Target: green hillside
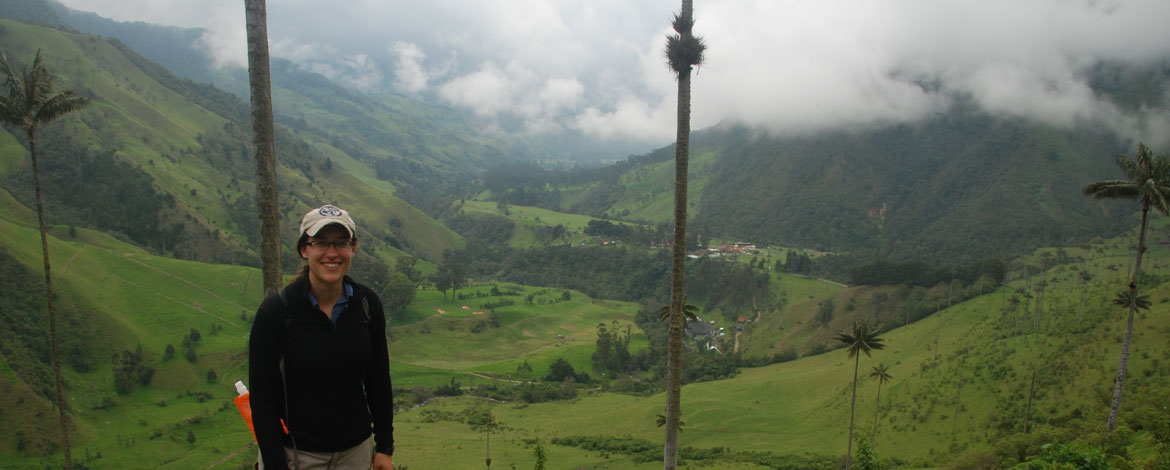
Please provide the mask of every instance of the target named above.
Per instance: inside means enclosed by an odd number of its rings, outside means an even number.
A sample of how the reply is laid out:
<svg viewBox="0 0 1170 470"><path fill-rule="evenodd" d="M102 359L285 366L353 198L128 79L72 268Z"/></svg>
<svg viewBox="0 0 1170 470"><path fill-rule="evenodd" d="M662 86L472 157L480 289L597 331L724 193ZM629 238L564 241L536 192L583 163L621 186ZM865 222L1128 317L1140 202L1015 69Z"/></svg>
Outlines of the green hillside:
<svg viewBox="0 0 1170 470"><path fill-rule="evenodd" d="M1125 313L1105 301L1120 286L1123 275L1104 268L1125 259L1125 244L1112 242L1083 252L1068 250L1073 260L1054 264L1042 272L942 310L929 318L883 333L888 348L861 359L863 375L880 362L888 365L894 378L883 390L878 417L877 452L900 468L938 467L948 462L1012 461L1017 448L1027 456L1039 452L1039 445L1056 440L1094 441L1102 437ZM784 363L746 370L733 379L688 385L683 391L686 428L681 444L702 449L726 448L723 457L694 463L722 468L773 468L743 463L747 451L796 456L840 454L845 448L852 362L839 350ZM548 445L551 439L587 436L660 442L661 432L653 423L663 404L662 395L640 398L614 394L592 394L570 404L544 403L525 406L475 404L471 399L440 404L440 409L456 413L465 408L489 406L496 419L508 428L491 443L496 462L530 465L532 440L538 438L558 453L557 468L605 466L612 468L655 468L660 462L637 463L635 457L616 447L581 456L575 447ZM1157 287L1149 291L1156 307L1139 317L1131 362L1121 441L1136 463L1153 457L1150 435L1140 430L1166 415L1148 408L1164 399L1168 376L1163 362L1170 358L1170 340L1165 334L1170 272L1164 248L1150 254L1155 261L1148 276ZM477 435L464 426L445 421L435 422L427 408L410 411L397 418L419 443L401 450L401 462L428 467L460 462L469 466L475 463ZM868 434L874 422L876 384L867 379L858 385L858 431ZM1045 299L1012 308L1007 299L1042 280L1047 282ZM824 290L826 296L872 296L873 289ZM464 452L442 454L433 450L441 441L456 442ZM1100 274L1085 289L1083 305L1079 270ZM1032 373L1037 373L1030 414L1025 418ZM751 330L744 342L760 341L759 330ZM1052 250L1037 253L1034 262L1052 258ZM851 317L869 316L861 305ZM1030 419L1030 435L1022 434L1025 419Z"/></svg>
<svg viewBox="0 0 1170 470"><path fill-rule="evenodd" d="M1105 300L1123 284L1129 237L1078 248L1043 250L1017 262L1009 283L882 335L889 347L861 360L862 373L881 362L895 378L883 388L878 417L877 453L902 468L934 467L953 461L1006 457L1019 445L1030 456L1051 440L1095 440L1101 435L1125 315ZM66 363L67 393L77 427L75 457L92 468L124 468L157 458L152 467L181 468L243 465L255 456L231 402L231 382L245 376L244 346L249 317L259 299L259 274L255 269L161 258L100 233L82 229L73 237L60 225L51 237L55 283L65 301L65 336L84 328L91 369L81 372ZM635 305L571 295L572 301L558 302L563 290L487 282L449 294L425 289L389 329L397 397L409 403L414 389L458 382L468 394L493 396L512 382L539 380L554 360L565 358L578 370L587 371L597 323L632 324ZM660 442L660 431L653 423L663 404L662 395L634 396L604 392L584 384L574 400L530 403L447 397L397 414L398 464L441 469L481 463L483 436L459 421L464 413L487 410L504 426L491 440L496 465L530 466L537 439L558 469L605 464L613 468L655 468L633 444ZM719 468L764 469L776 458L821 463L844 451L852 363L838 350L743 371L733 378L685 386L683 445L708 450L685 459ZM1170 296L1170 259L1161 223L1146 262L1153 310L1139 315L1120 437L1135 462L1153 457L1154 448L1144 423L1159 416L1151 407L1167 389L1170 337L1164 333ZM22 424L0 436L0 466L41 461L40 453L51 449L56 424L42 379L47 364L18 350L0 348L0 388L16 399L3 401L0 414ZM867 302L883 289L838 287L784 274L775 288L808 300L788 303L777 316L765 311L740 337L745 349L787 344L782 333L808 322L800 304L857 298L853 311L842 310L821 333L876 313ZM18 204L8 197L0 227L0 246L34 280L40 265L37 235ZM114 389L112 355L141 347L142 363L155 370L150 384L121 395ZM858 386L858 427L865 432L873 425L875 384L866 379ZM192 328L202 332L193 363L184 358L180 344ZM488 315L483 305L500 300L489 291L516 291L515 302ZM1032 373L1037 375L1028 436L1021 435ZM588 450L573 443L590 442L614 446ZM181 351L165 360L168 343ZM1085 284L1080 272L1094 274ZM517 370L526 362L533 372Z"/></svg>
<svg viewBox="0 0 1170 470"><path fill-rule="evenodd" d="M93 101L91 107L41 131L43 168L50 218L58 223L116 231L155 252L197 260L257 264L254 247L259 233L255 210L250 134L240 116L246 116L246 105L228 94L178 79L115 41L0 20L0 46L14 62L33 56L37 48L44 50L47 67L58 77L58 88L72 88ZM368 164L317 140L300 140L292 133L278 130L277 144L283 227L294 227L305 210L330 201L357 213L367 245L387 261L406 252L433 261L462 243L458 236L394 195L395 186L376 178ZM4 184L19 200L31 204L30 177L22 148L6 141ZM120 227L110 211L134 210L142 222ZM286 247L286 269L294 269L298 258ZM78 182L89 187L90 197L78 198ZM286 231L285 247L292 246L291 231ZM127 198L128 191L141 193Z"/></svg>
<svg viewBox="0 0 1170 470"><path fill-rule="evenodd" d="M1120 221L1116 204L1101 204L1082 197L1078 190L1088 182L1117 175L1114 155L1130 150L1104 133L1059 130L1005 118L994 118L958 108L946 118L870 131L839 132L809 137L780 139L754 135L750 130L733 128L714 130L707 136L724 149L702 199L695 224L718 235L733 234L759 242L795 244L833 251L857 251L882 256L927 258L932 260L975 259L986 256L1015 257L1037 247L1074 240L1085 241L1097 234L1114 233Z"/></svg>
<svg viewBox="0 0 1170 470"><path fill-rule="evenodd" d="M1121 175L1114 161L1118 153L1132 153L1135 143L1125 143L1103 130L1054 128L1018 119L987 115L960 100L948 113L915 123L794 136L775 136L741 126L725 125L693 132L688 195L692 231L720 238L819 250L851 256L853 260L918 259L934 262L960 262L989 257L1014 258L1042 246L1083 243L1098 235L1116 235L1132 208L1113 202L1094 201L1081 196L1079 189L1089 182ZM506 170L523 174L509 178L489 173L484 182L493 200L634 221L669 222L673 195L673 148L666 147L602 169L538 170L510 166ZM1112 87L1149 94L1148 80L1134 83L1109 83Z"/></svg>
<svg viewBox="0 0 1170 470"><path fill-rule="evenodd" d="M77 428L75 456L94 468L138 467L145 455L158 456L149 466L184 468L206 465L248 446L250 438L229 400L234 393L233 381L246 378L246 337L261 291L259 271L253 268L193 262L154 256L100 233L82 229L74 237L59 225L50 240L55 286L64 301L62 336L85 339L88 370L66 366L67 399ZM539 380L555 360L564 358L583 371L588 367L595 324L632 325L633 305L590 299L577 292L566 302L563 290L494 284L460 289L465 298L445 299L435 290L422 291L403 317L394 319L388 332L394 357L392 372L401 394L406 395L413 385L441 386L454 378L468 385L487 376L507 377L511 380ZM14 448L35 456L53 448L56 419L51 407L51 387L44 383L48 359L27 356L37 338L21 336L19 330L6 337L0 352L5 396L15 399L0 401L0 414L19 424L0 434L0 467L23 461ZM40 252L36 228L17 217L0 216L1 266L22 271L30 287L26 293L36 291ZM128 393L117 393L113 383L114 366L107 358L122 351L140 352L142 364L154 369L149 386L136 386ZM483 303L492 301L491 286L524 293L517 305L495 308L485 317ZM181 343L193 328L201 332L194 361L184 360ZM26 296L33 315L44 309L34 296ZM42 338L47 325L41 323L30 332ZM168 344L180 350L174 358L165 357ZM195 445L186 444L188 429L198 437ZM533 371L517 372L519 364L528 364ZM237 458L255 458L254 449ZM4 207L19 208L9 197ZM24 314L6 309L5 317ZM497 325L484 325L490 316ZM81 448L90 452L80 459ZM635 348L645 340L634 339Z"/></svg>
<svg viewBox="0 0 1170 470"><path fill-rule="evenodd" d="M480 124L473 116L445 107L432 105L397 95L369 95L337 85L319 74L309 72L285 59L273 58L272 71L274 110L278 123L294 131L303 139L321 141L361 160L384 178L418 184L438 184L441 176L448 178L486 167L503 159L540 157L539 146L519 139L483 136L479 131ZM65 24L79 31L118 39L149 60L161 65L179 77L215 86L245 100L249 94L247 70L234 66L221 67L196 44L203 30L190 28L164 27L139 22L125 23L74 10L59 4L47 4L38 0L1 0L0 5L9 6L18 21L52 25Z"/></svg>

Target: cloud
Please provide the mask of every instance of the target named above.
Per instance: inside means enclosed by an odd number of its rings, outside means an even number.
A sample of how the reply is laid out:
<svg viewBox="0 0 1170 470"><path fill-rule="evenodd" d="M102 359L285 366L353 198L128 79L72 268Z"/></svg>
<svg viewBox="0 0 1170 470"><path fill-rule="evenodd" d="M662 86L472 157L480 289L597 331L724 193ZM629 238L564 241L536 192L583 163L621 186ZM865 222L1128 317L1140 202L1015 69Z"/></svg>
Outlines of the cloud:
<svg viewBox="0 0 1170 470"><path fill-rule="evenodd" d="M1157 24L1170 15L1170 3L1155 1L1042 1L987 0L979 2L910 0L875 2L842 0L830 2L714 2L698 8L696 31L709 39L708 62L694 82L695 106L708 114L760 125L782 134L850 125L917 120L946 109L958 96L971 99L989 113L1012 115L1066 128L1084 124L1109 126L1120 135L1166 142L1166 133L1146 124L1164 120L1166 102L1130 115L1090 88L1092 68L1104 62L1144 65L1164 63L1170 56L1170 32Z"/></svg>
<svg viewBox="0 0 1170 470"><path fill-rule="evenodd" d="M693 76L692 127L698 129L726 120L740 121L783 134L838 127L915 121L946 110L957 99L971 100L987 112L1024 118L1062 127L1085 125L1105 126L1125 137L1170 144L1165 97L1133 112L1094 92L1089 83L1100 64L1161 67L1170 60L1170 30L1162 24L1170 15L1170 3L1163 0L842 0L707 0L696 3L696 32L708 41L707 61ZM343 2L326 6L311 0L270 0L268 7L272 52L359 89L397 91L444 101L484 117L523 124L522 132L554 132L570 128L603 139L633 138L661 144L673 140L675 83L662 55L670 17L679 8L676 0L613 0L470 2L464 0ZM207 28L202 42L221 64L245 64L242 6L231 0L64 0L68 5L120 19Z"/></svg>
<svg viewBox="0 0 1170 470"><path fill-rule="evenodd" d="M628 96L621 100L608 112L595 107L589 108L574 118L573 127L589 135L600 137L605 139L624 138L646 141L672 140L676 130L676 113L669 106L655 105L633 96Z"/></svg>
<svg viewBox="0 0 1170 470"><path fill-rule="evenodd" d="M487 62L477 71L450 80L442 84L439 88L440 96L449 103L470 108L481 116L493 116L506 110L509 106L509 100L518 77L510 77L500 68L491 62Z"/></svg>
<svg viewBox="0 0 1170 470"><path fill-rule="evenodd" d="M397 57L394 68L395 74L394 88L400 91L408 93L417 93L427 88L430 78L422 63L426 56L424 52L415 44L398 40L391 46L391 50Z"/></svg>
<svg viewBox="0 0 1170 470"><path fill-rule="evenodd" d="M584 87L575 77L557 77L545 78L535 71L514 62L503 68L490 61L483 64L479 70L452 78L439 85L438 90L441 99L450 104L471 109L480 117L494 119L518 120L523 123L522 133L556 132L563 129L562 120L570 113L574 112L584 93Z"/></svg>

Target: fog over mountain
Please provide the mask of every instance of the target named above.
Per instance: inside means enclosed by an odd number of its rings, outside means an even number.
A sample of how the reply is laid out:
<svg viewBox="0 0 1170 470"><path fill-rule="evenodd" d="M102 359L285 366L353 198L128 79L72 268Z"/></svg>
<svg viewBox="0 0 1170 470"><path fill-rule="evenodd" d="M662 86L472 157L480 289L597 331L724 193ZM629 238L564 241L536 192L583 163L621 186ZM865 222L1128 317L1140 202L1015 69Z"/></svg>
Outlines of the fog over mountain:
<svg viewBox="0 0 1170 470"><path fill-rule="evenodd" d="M707 60L694 78L693 127L699 129L721 122L743 122L783 135L837 128L917 121L944 112L958 100L969 101L989 113L1016 116L1063 128L1108 128L1126 141L1142 140L1161 150L1170 142L1170 94L1151 102L1127 102L1094 89L1095 81L1132 70L1165 71L1170 65L1169 2L1162 0L990 0L974 2L951 0L832 1L720 0L696 2L696 32L708 42ZM644 142L646 149L673 141L676 90L662 54L671 16L679 7L677 0L632 1L605 0L476 2L448 0L321 3L301 0L268 1L271 52L345 85L368 92L396 92L469 110L509 132L531 135L569 131L594 139ZM243 5L237 0L61 0L64 5L119 20L204 28L198 43L222 66L246 65Z"/></svg>

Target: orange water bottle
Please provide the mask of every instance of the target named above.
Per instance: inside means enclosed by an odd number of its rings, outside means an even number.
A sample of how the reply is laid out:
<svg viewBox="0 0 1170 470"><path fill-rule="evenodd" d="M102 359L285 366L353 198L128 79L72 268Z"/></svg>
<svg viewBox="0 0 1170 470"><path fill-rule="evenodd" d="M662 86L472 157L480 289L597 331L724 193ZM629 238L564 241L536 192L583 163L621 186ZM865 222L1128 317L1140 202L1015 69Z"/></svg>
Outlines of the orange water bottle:
<svg viewBox="0 0 1170 470"><path fill-rule="evenodd" d="M250 394L245 384L241 381L236 381L235 386L239 395L234 400L242 416L253 435L255 440L255 434L250 403Z"/></svg>

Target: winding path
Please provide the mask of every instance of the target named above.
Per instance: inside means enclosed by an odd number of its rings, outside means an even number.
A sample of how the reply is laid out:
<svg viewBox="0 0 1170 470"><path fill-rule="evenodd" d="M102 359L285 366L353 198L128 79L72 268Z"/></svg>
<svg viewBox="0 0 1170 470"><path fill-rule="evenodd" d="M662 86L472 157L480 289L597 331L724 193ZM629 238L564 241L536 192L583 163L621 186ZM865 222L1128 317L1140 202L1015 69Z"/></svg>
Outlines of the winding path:
<svg viewBox="0 0 1170 470"><path fill-rule="evenodd" d="M214 468L220 465L239 454L239 453L252 447L251 443L235 450L229 454L221 458L215 462L207 466L204 470L209 470Z"/></svg>

